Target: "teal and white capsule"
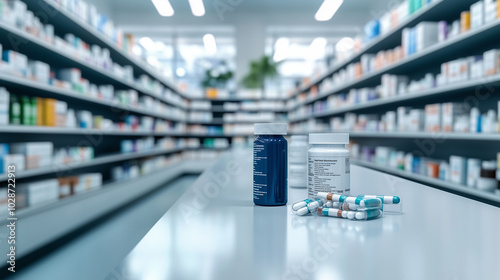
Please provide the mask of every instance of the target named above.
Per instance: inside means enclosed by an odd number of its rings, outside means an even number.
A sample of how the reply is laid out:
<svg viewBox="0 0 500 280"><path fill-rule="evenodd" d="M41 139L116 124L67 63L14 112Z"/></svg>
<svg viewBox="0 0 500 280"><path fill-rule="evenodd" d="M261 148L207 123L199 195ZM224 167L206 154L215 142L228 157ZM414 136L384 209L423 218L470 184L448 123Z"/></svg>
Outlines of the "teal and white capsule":
<svg viewBox="0 0 500 280"><path fill-rule="evenodd" d="M313 201L312 200L306 199L306 200L296 203L292 206L293 213L300 216L306 215L315 211L324 204L322 199L317 199ZM301 203L309 201L311 202L306 203L305 206L302 207L296 210L294 210L294 206L296 205L305 205Z"/></svg>
<svg viewBox="0 0 500 280"><path fill-rule="evenodd" d="M295 203L292 205L292 210L295 211L296 211L302 208L307 206L307 204L308 204L314 200L309 199L305 199L305 200Z"/></svg>
<svg viewBox="0 0 500 280"><path fill-rule="evenodd" d="M319 215L326 216L343 218L347 218L347 212L349 211L344 211L340 209L337 209L325 207L323 208L321 207L317 209L318 216Z"/></svg>
<svg viewBox="0 0 500 280"><path fill-rule="evenodd" d="M381 199L384 204L399 204L401 200L400 201L400 197L396 196L392 196L374 195L359 195L357 196L366 199L378 198Z"/></svg>
<svg viewBox="0 0 500 280"><path fill-rule="evenodd" d="M334 202L330 200L326 200L326 202L324 202L323 207L328 208L338 208L336 209L340 208L341 204L342 203L336 202Z"/></svg>
<svg viewBox="0 0 500 280"><path fill-rule="evenodd" d="M341 218L353 220L368 220L377 218L381 216L382 214L382 210L378 209L363 211L349 211L338 209L327 208L323 208L319 207L317 211L318 214L324 216L336 217Z"/></svg>
<svg viewBox="0 0 500 280"><path fill-rule="evenodd" d="M360 208L362 208L358 205L354 204L349 204L347 203L342 205L341 209L347 211L356 211Z"/></svg>
<svg viewBox="0 0 500 280"><path fill-rule="evenodd" d="M372 209L374 210L360 211L356 211L355 218L357 220L369 220L377 218L381 216L382 214L382 210L378 209Z"/></svg>
<svg viewBox="0 0 500 280"><path fill-rule="evenodd" d="M359 206L362 208L369 208L378 207L382 205L382 200L378 198L364 199L366 198L358 197L347 197L344 201L344 203L350 204L354 204Z"/></svg>
<svg viewBox="0 0 500 280"><path fill-rule="evenodd" d="M344 202L344 201L348 196L336 194L324 192L319 192L318 191L317 196L323 199L329 200L335 202Z"/></svg>
<svg viewBox="0 0 500 280"><path fill-rule="evenodd" d="M355 204L350 203L346 203L342 204L339 208L344 210L351 211L364 211L374 209L382 209L383 207L383 205L379 199L376 199L380 201L379 202L378 204L370 202L371 206L362 206Z"/></svg>

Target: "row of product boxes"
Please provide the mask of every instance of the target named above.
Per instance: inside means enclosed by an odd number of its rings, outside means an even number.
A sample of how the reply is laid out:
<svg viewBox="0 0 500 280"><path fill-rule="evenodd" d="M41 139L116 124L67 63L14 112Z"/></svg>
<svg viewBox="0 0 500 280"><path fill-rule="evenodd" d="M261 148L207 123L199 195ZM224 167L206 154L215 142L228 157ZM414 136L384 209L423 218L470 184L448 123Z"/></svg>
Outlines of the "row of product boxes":
<svg viewBox="0 0 500 280"><path fill-rule="evenodd" d="M82 162L90 160L94 158L94 151L93 147L74 147L56 148L55 150L52 142L28 142L24 143L0 144L0 173L8 173L8 167L14 165L17 171L29 169L36 169L49 166L68 165L74 163Z"/></svg>
<svg viewBox="0 0 500 280"><path fill-rule="evenodd" d="M146 116L139 117L132 115L127 115L124 122L115 123L111 120L99 115L94 115L90 112L85 110L74 110L68 107L68 103L57 99L23 96L19 97L10 93L4 88L0 88L0 125L24 125L75 128L98 129L108 131L153 131L157 132L170 131L181 131L185 129L185 124L181 124Z"/></svg>
<svg viewBox="0 0 500 280"><path fill-rule="evenodd" d="M499 153L496 160L483 160L452 155L448 161L442 160L437 160L397 150L391 147L382 147L360 146L359 144L351 143L351 151L353 158L357 158L361 160L396 169L441 180L459 184L463 186L487 192L500 194L500 155Z"/></svg>

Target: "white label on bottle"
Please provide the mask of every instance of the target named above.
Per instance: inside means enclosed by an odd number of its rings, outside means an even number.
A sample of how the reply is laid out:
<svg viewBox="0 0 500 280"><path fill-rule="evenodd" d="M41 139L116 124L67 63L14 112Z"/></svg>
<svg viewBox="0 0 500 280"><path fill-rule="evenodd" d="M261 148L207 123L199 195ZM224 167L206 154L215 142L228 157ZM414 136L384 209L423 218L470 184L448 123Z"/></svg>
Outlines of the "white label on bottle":
<svg viewBox="0 0 500 280"><path fill-rule="evenodd" d="M318 156L309 156L308 161L308 193L309 197L315 197L317 192L326 192L343 195L350 195L350 157L342 157L334 156L336 157Z"/></svg>

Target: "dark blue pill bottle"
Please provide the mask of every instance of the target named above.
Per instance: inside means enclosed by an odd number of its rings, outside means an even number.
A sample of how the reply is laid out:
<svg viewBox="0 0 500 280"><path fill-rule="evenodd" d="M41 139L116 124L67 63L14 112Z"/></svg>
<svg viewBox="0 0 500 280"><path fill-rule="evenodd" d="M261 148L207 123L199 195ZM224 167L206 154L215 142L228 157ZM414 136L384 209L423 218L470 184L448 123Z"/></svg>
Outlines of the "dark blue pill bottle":
<svg viewBox="0 0 500 280"><path fill-rule="evenodd" d="M286 205L287 201L287 175L288 162L287 142L284 137L287 133L287 124L279 123L272 123L268 124L254 124L254 134L258 137L254 140L253 161L253 200L256 205L269 206L275 206Z"/></svg>

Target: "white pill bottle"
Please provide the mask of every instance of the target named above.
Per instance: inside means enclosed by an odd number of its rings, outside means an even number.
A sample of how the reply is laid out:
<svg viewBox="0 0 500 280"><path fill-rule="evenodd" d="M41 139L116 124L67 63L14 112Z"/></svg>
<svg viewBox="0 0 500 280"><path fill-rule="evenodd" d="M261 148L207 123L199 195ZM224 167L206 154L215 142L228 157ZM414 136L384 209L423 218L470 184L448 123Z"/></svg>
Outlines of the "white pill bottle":
<svg viewBox="0 0 500 280"><path fill-rule="evenodd" d="M289 154L288 159L289 165L288 170L289 174L288 179L288 186L295 188L307 188L307 174L308 148L308 137L305 135L292 135L291 138L291 142L288 150Z"/></svg>
<svg viewBox="0 0 500 280"><path fill-rule="evenodd" d="M349 143L349 134L345 133L326 133L322 134L309 134L308 165L308 197L315 200L317 192L326 192L343 195L350 195L350 152L346 147Z"/></svg>

